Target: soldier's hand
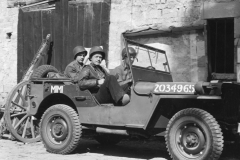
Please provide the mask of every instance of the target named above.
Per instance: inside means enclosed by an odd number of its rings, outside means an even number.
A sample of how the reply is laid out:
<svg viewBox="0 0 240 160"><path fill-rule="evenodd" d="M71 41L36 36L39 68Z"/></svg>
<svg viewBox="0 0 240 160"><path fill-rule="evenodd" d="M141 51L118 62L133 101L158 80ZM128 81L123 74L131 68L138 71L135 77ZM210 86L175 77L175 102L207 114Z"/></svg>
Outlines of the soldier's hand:
<svg viewBox="0 0 240 160"><path fill-rule="evenodd" d="M104 83L105 79L100 79L99 81L98 79L98 84L101 85Z"/></svg>

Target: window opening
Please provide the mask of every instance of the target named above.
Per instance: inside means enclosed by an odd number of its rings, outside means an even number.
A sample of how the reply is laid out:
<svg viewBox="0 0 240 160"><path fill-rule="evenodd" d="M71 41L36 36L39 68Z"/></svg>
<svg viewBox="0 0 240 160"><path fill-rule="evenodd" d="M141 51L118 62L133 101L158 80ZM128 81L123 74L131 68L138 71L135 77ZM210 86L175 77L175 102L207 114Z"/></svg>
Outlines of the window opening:
<svg viewBox="0 0 240 160"><path fill-rule="evenodd" d="M207 21L207 46L209 65L209 74L216 73L226 73L226 74L230 73L234 73L234 18L223 18L219 19L212 19Z"/></svg>

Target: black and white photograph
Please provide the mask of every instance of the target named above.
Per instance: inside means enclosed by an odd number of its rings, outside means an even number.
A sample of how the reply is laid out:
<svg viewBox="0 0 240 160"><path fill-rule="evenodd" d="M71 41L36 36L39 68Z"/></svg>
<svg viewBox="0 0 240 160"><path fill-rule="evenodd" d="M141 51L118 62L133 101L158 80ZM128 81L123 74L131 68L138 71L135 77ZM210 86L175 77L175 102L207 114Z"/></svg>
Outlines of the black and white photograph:
<svg viewBox="0 0 240 160"><path fill-rule="evenodd" d="M152 160L240 160L240 9L240 0L0 0L0 156L1 160Z"/></svg>

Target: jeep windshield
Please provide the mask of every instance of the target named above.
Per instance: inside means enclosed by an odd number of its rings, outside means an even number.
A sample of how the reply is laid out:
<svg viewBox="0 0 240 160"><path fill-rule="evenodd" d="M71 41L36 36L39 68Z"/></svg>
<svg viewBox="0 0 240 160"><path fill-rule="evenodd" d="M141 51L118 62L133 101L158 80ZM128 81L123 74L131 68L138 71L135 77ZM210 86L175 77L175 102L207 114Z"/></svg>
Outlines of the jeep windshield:
<svg viewBox="0 0 240 160"><path fill-rule="evenodd" d="M170 69L167 58L166 53L164 50L159 49L146 45L135 42L131 40L125 39L126 44L125 42L126 47L130 47L134 48L137 54L135 59L132 65L131 64L131 69L133 77L133 81L134 83L139 81L152 82L171 82L173 81L172 76L170 72Z"/></svg>
<svg viewBox="0 0 240 160"><path fill-rule="evenodd" d="M165 51L160 49L155 48L148 45L144 45L130 40L126 40L128 47L130 47L134 48L137 53L136 57L132 65L134 66L141 67L148 69L156 70L166 72L170 72L170 69Z"/></svg>

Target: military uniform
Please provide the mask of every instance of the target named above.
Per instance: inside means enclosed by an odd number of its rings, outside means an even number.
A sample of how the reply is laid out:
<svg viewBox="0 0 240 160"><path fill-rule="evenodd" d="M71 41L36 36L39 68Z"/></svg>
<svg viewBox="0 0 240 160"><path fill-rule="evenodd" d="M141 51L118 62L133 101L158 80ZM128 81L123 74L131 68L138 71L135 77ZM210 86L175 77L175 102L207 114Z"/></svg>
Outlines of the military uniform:
<svg viewBox="0 0 240 160"><path fill-rule="evenodd" d="M65 69L64 73L66 77L71 78L74 83L77 83L78 81L78 75L81 71L84 66L84 64L80 64L76 59L76 57L80 54L85 54L86 57L87 53L87 52L83 46L76 46L73 50L74 62L73 60L70 64L69 63Z"/></svg>
<svg viewBox="0 0 240 160"><path fill-rule="evenodd" d="M78 81L78 75L82 69L84 65L82 63L82 65L80 64L75 60L73 61L69 64L67 66L64 72L64 73L67 77L72 79L74 83L77 83Z"/></svg>
<svg viewBox="0 0 240 160"><path fill-rule="evenodd" d="M99 103L110 103L119 104L125 94L124 90L121 87L118 83L116 77L112 75L109 75L107 71L102 67L100 65L96 65L92 63L91 64L84 67L79 75L78 79L79 79L78 83L81 90L83 90L87 89L92 93ZM89 60L94 54L95 53L99 53L103 55L103 58L105 58L105 54L101 48L99 47L93 47L90 51ZM105 79L103 85L99 85L97 81L101 79Z"/></svg>
<svg viewBox="0 0 240 160"><path fill-rule="evenodd" d="M93 94L100 104L101 103L113 103L117 104L120 99L122 98L125 93L124 91L119 85L115 76L111 75L110 75L100 66L95 66L92 64L85 66L80 74L79 79L79 85L80 89L84 90L87 89ZM103 78L105 79L104 83L100 86L99 86L97 81Z"/></svg>
<svg viewBox="0 0 240 160"><path fill-rule="evenodd" d="M123 61L122 64L111 70L111 74L114 75L116 75L118 82L120 82L132 79L132 76L129 66L127 66Z"/></svg>
<svg viewBox="0 0 240 160"><path fill-rule="evenodd" d="M133 63L133 61L131 62L127 62L127 50L125 47L122 51L122 61L121 65L120 65L115 68L111 70L110 69L110 74L115 75L117 77L117 81L118 81L120 85L127 94L130 94L130 88L132 84L132 75L129 64L127 63ZM136 52L133 47L128 47L128 51L130 56L134 58L135 58L137 53Z"/></svg>

